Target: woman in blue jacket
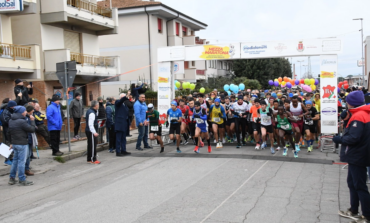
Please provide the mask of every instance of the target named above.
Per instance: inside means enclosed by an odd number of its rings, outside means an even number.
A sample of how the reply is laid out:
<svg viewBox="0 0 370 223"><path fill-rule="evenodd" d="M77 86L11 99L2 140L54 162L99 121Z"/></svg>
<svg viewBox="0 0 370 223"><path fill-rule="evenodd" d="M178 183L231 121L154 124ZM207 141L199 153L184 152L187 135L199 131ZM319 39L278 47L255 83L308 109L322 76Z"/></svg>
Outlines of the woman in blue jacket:
<svg viewBox="0 0 370 223"><path fill-rule="evenodd" d="M57 95L53 95L50 105L47 108L47 113L46 111L47 119L48 129L50 133L50 139L52 147L53 152L52 155L55 156L59 156L63 155L63 153L59 151L60 137L60 132L62 128L63 123L61 114L60 105L60 97Z"/></svg>

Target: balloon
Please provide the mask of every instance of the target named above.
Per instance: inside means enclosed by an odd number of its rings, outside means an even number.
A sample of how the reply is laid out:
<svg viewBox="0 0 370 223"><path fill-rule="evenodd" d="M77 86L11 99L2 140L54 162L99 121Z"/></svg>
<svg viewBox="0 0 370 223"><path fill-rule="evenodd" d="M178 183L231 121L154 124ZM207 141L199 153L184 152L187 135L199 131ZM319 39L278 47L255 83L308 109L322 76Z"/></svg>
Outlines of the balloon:
<svg viewBox="0 0 370 223"><path fill-rule="evenodd" d="M190 89L190 82L187 82L186 87L188 89Z"/></svg>
<svg viewBox="0 0 370 223"><path fill-rule="evenodd" d="M305 83L304 79L301 79L300 82L302 84L304 84Z"/></svg>
<svg viewBox="0 0 370 223"><path fill-rule="evenodd" d="M315 79L315 85L318 85L319 84L319 80Z"/></svg>
<svg viewBox="0 0 370 223"><path fill-rule="evenodd" d="M304 82L306 85L310 84L310 80L306 78L304 81Z"/></svg>
<svg viewBox="0 0 370 223"><path fill-rule="evenodd" d="M239 87L235 85L234 85L233 89L232 89L234 93L238 93L239 89Z"/></svg>
<svg viewBox="0 0 370 223"><path fill-rule="evenodd" d="M278 79L279 82L282 82L282 78L280 76Z"/></svg>
<svg viewBox="0 0 370 223"><path fill-rule="evenodd" d="M278 81L278 79L274 79L274 83L276 81Z"/></svg>
<svg viewBox="0 0 370 223"><path fill-rule="evenodd" d="M343 82L339 82L338 87L341 88L342 87L344 83Z"/></svg>
<svg viewBox="0 0 370 223"><path fill-rule="evenodd" d="M312 90L316 90L316 86L313 84L310 86Z"/></svg>
<svg viewBox="0 0 370 223"><path fill-rule="evenodd" d="M281 87L284 88L286 86L282 84L281 83Z"/></svg>
<svg viewBox="0 0 370 223"><path fill-rule="evenodd" d="M224 86L224 90L227 91L229 91L230 87L228 84L225 84Z"/></svg>
<svg viewBox="0 0 370 223"><path fill-rule="evenodd" d="M277 94L276 93L272 93L271 96L275 98L277 98Z"/></svg>
<svg viewBox="0 0 370 223"><path fill-rule="evenodd" d="M268 81L268 82L270 86L274 85L274 82L271 80Z"/></svg>
<svg viewBox="0 0 370 223"><path fill-rule="evenodd" d="M244 89L245 91L245 86L242 82L240 85L239 83L239 89L243 91Z"/></svg>
<svg viewBox="0 0 370 223"><path fill-rule="evenodd" d="M291 85L294 86L295 84L295 80L290 80Z"/></svg>
<svg viewBox="0 0 370 223"><path fill-rule="evenodd" d="M286 76L284 76L283 79L283 81L287 82L287 80L288 80Z"/></svg>
<svg viewBox="0 0 370 223"><path fill-rule="evenodd" d="M290 98L294 96L293 93L289 93L289 96Z"/></svg>
<svg viewBox="0 0 370 223"><path fill-rule="evenodd" d="M293 86L292 85L289 81L286 85L289 89Z"/></svg>
<svg viewBox="0 0 370 223"><path fill-rule="evenodd" d="M312 90L310 86L307 86L306 89L307 92L312 92Z"/></svg>
<svg viewBox="0 0 370 223"><path fill-rule="evenodd" d="M279 82L275 81L274 83L275 87L278 87L279 86Z"/></svg>
<svg viewBox="0 0 370 223"><path fill-rule="evenodd" d="M295 80L295 85L299 85L300 81L299 80Z"/></svg>
<svg viewBox="0 0 370 223"><path fill-rule="evenodd" d="M194 90L196 86L193 82L191 85L190 83L190 89L193 90Z"/></svg>
<svg viewBox="0 0 370 223"><path fill-rule="evenodd" d="M349 86L346 82L343 87L345 88L343 89L348 89L349 87Z"/></svg>
<svg viewBox="0 0 370 223"><path fill-rule="evenodd" d="M205 93L205 88L203 87L201 88L200 88L199 92L201 93Z"/></svg>
<svg viewBox="0 0 370 223"><path fill-rule="evenodd" d="M268 90L263 91L266 93L267 93L270 91Z"/></svg>
<svg viewBox="0 0 370 223"><path fill-rule="evenodd" d="M339 89L341 88L337 88L337 90L338 94L339 94L341 90Z"/></svg>
<svg viewBox="0 0 370 223"><path fill-rule="evenodd" d="M179 82L175 82L175 86L176 88L180 88L181 87L181 83Z"/></svg>
<svg viewBox="0 0 370 223"><path fill-rule="evenodd" d="M179 90L178 89L175 85L175 90Z"/></svg>
<svg viewBox="0 0 370 223"><path fill-rule="evenodd" d="M247 89L247 92L250 92L251 90L252 89Z"/></svg>
<svg viewBox="0 0 370 223"><path fill-rule="evenodd" d="M348 84L348 81L346 80L342 83L347 84Z"/></svg>
<svg viewBox="0 0 370 223"><path fill-rule="evenodd" d="M230 90L229 92L228 90L227 92L230 97L231 93Z"/></svg>
<svg viewBox="0 0 370 223"><path fill-rule="evenodd" d="M284 81L282 81L282 85L285 85L287 83Z"/></svg>
<svg viewBox="0 0 370 223"><path fill-rule="evenodd" d="M311 80L310 78L310 85L314 85L315 81L316 80L312 78Z"/></svg>

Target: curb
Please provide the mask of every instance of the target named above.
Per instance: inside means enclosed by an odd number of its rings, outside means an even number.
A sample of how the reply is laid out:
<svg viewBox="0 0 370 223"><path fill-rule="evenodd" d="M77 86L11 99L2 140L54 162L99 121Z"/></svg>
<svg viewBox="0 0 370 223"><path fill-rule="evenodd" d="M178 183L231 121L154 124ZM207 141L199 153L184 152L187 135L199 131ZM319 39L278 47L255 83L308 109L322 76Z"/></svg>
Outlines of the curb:
<svg viewBox="0 0 370 223"><path fill-rule="evenodd" d="M63 156L54 157L53 160L63 163L67 161L81 157L84 155L86 151L79 151L75 152L72 152L67 154L61 155ZM97 147L97 152L100 152L105 150L109 148L108 144L107 143L103 145ZM130 139L126 141L126 145L129 144L133 143L137 141L137 139Z"/></svg>

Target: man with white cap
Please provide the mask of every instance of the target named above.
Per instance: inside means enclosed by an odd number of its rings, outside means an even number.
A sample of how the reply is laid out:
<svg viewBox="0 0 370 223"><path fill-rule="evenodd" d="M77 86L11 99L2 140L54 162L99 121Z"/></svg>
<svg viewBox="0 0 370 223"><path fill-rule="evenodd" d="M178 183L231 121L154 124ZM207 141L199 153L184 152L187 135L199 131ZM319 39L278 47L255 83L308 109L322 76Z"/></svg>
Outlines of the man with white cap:
<svg viewBox="0 0 370 223"><path fill-rule="evenodd" d="M147 116L149 119L149 136L150 140L154 140L156 139L161 146L161 150L160 153L163 153L164 151L164 147L163 142L161 138L162 128L160 121L160 119L159 112L154 109L154 106L151 102L148 106L148 109ZM157 137L154 136L156 135Z"/></svg>

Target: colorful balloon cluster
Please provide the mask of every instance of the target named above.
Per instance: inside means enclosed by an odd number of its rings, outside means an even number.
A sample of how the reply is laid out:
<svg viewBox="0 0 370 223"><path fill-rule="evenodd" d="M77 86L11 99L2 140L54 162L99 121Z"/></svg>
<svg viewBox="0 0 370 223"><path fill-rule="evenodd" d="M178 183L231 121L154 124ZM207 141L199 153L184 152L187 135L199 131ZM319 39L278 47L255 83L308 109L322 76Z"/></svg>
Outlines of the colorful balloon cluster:
<svg viewBox="0 0 370 223"><path fill-rule="evenodd" d="M342 85L344 89L348 89L349 87L348 81L346 80L342 82L339 82L338 87L338 89L342 88Z"/></svg>
<svg viewBox="0 0 370 223"><path fill-rule="evenodd" d="M320 82L316 79L303 79L299 80L293 79L286 77L280 77L274 80L269 80L268 83L271 86L279 87L285 88L283 87L291 88L296 85L296 86L300 85L305 91L310 92L316 89L316 85L320 84L318 83Z"/></svg>
<svg viewBox="0 0 370 223"><path fill-rule="evenodd" d="M176 80L175 81L175 90L178 90L181 86L182 84L182 88L185 89L187 89L194 90L196 86L194 83L186 82L182 82L184 83L180 84L182 83Z"/></svg>
<svg viewBox="0 0 370 223"><path fill-rule="evenodd" d="M224 89L227 93L228 92L229 95L231 95L231 92L234 92L235 94L239 92L240 89L241 91L245 90L245 85L242 83L238 85L232 84L229 85L227 84L224 85Z"/></svg>

